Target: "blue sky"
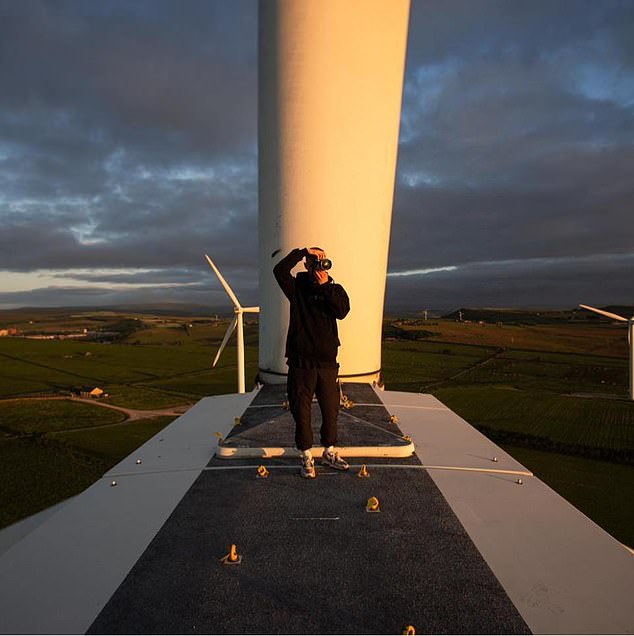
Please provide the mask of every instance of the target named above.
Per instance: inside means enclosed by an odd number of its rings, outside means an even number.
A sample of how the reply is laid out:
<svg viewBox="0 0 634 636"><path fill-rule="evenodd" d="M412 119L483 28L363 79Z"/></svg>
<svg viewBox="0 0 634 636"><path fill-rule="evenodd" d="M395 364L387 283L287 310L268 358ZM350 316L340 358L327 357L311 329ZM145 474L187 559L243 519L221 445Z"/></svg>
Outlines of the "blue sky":
<svg viewBox="0 0 634 636"><path fill-rule="evenodd" d="M0 307L178 302L223 306L227 301L201 256L212 253L244 303L257 302L257 152L256 109L257 5L254 1L26 2L0 1ZM449 308L460 306L572 307L579 302L632 304L634 295L634 2L582 1L412 0L387 291L388 307Z"/></svg>

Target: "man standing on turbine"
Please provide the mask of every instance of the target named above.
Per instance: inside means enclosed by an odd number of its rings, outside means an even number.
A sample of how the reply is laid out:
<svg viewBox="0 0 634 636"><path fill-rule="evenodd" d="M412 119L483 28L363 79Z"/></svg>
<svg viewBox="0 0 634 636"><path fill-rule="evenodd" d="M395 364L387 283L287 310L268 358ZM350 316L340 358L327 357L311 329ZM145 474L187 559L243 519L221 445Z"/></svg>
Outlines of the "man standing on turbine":
<svg viewBox="0 0 634 636"><path fill-rule="evenodd" d="M322 463L338 470L346 470L350 467L340 456L335 447L337 443L337 418L339 406L337 350L340 344L336 320L342 320L348 313L350 308L347 294L342 286L334 282L327 272L331 264L322 248L313 247L293 250L275 266L273 271L277 281L290 303L290 315L285 354L288 366L287 390L290 409L296 424L295 440L302 459L301 477L312 479L316 476L312 454L313 438L311 424L311 406L313 394L317 397L322 416L321 443L324 448ZM307 270L294 277L290 270L303 259Z"/></svg>

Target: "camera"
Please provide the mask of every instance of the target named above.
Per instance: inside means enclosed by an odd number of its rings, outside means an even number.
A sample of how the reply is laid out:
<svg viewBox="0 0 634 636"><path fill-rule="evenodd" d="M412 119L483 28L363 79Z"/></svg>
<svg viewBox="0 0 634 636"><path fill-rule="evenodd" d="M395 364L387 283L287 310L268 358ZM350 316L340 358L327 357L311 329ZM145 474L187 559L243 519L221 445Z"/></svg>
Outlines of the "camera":
<svg viewBox="0 0 634 636"><path fill-rule="evenodd" d="M326 271L332 268L332 261L329 259L319 259L313 255L309 255L306 260L317 270L321 270Z"/></svg>

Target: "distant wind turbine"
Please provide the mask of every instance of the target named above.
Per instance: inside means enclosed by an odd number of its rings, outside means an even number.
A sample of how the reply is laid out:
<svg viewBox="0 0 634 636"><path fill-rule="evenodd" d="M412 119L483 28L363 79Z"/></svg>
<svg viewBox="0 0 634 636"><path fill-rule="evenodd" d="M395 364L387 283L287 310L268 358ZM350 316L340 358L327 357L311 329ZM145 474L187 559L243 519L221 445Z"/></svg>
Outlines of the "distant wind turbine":
<svg viewBox="0 0 634 636"><path fill-rule="evenodd" d="M580 304L579 306L585 309L621 322L626 322L628 327L629 361L629 384L628 384L630 400L634 400L634 316L630 317L629 319L619 315L586 305Z"/></svg>
<svg viewBox="0 0 634 636"><path fill-rule="evenodd" d="M209 256L205 253L205 257L212 269L213 269L233 304L235 314L227 330L211 367L215 367L218 360L230 337L237 326L237 358L238 380L238 393L245 393L245 369L244 346L243 313L259 313L260 307L242 307L233 291Z"/></svg>

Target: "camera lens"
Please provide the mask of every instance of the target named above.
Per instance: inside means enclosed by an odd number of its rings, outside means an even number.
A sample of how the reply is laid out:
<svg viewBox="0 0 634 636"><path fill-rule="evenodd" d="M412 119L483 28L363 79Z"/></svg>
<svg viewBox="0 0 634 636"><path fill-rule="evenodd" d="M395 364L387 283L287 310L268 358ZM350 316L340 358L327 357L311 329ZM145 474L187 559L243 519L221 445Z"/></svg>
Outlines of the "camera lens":
<svg viewBox="0 0 634 636"><path fill-rule="evenodd" d="M322 259L320 262L320 266L322 270L327 270L331 269L332 265L332 261L329 259Z"/></svg>

